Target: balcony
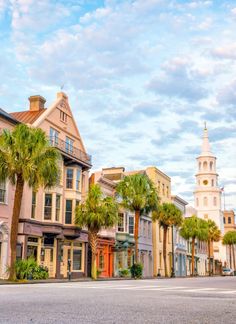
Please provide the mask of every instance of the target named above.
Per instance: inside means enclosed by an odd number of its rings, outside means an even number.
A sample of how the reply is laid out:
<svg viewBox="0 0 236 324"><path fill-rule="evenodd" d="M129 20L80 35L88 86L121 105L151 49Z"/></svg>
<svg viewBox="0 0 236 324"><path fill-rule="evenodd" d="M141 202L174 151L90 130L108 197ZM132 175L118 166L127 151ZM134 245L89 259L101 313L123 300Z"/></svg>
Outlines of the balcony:
<svg viewBox="0 0 236 324"><path fill-rule="evenodd" d="M54 137L49 139L52 146L57 148L60 150L64 157L65 157L71 160L71 159L83 165L87 168L89 168L92 166L91 163L91 156L86 153L75 147L69 143L57 137Z"/></svg>

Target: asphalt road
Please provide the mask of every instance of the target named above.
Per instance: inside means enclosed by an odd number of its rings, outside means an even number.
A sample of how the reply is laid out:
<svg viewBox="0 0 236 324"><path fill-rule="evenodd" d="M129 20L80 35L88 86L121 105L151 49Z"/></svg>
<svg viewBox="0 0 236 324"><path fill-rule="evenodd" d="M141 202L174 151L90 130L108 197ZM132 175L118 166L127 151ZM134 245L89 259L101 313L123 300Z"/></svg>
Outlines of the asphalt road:
<svg viewBox="0 0 236 324"><path fill-rule="evenodd" d="M77 282L23 285L0 285L0 323L100 323L178 323L185 324L194 323L236 323L236 277L216 277L212 278L159 279L134 281L130 280L94 282Z"/></svg>

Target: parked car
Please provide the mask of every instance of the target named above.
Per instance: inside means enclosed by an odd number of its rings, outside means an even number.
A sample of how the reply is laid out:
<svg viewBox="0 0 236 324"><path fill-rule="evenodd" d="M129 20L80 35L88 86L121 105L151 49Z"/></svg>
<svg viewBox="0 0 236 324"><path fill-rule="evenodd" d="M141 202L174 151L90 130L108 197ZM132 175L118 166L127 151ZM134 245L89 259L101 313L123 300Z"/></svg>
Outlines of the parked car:
<svg viewBox="0 0 236 324"><path fill-rule="evenodd" d="M234 270L230 268L222 268L222 276L233 276L234 274Z"/></svg>

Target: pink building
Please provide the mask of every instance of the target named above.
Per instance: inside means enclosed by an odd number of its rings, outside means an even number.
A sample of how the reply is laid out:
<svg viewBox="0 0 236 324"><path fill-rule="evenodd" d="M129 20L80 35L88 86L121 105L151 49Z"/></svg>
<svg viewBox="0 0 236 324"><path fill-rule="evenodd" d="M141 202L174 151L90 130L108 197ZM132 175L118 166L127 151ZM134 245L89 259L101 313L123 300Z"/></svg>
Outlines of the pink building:
<svg viewBox="0 0 236 324"><path fill-rule="evenodd" d="M88 239L86 230L77 228L74 224L75 218L74 211L76 206L84 197L88 189L88 173L91 166L91 157L87 154L72 113L66 94L59 92L55 101L48 109L44 107L46 100L40 96L32 96L29 98L30 104L29 110L25 111L12 113L11 116L23 123L43 129L50 139L51 145L57 147L62 156L60 183L55 187L49 190L45 190L41 187L36 193L25 185L19 223L17 254L17 258L26 258L33 255L38 263L48 267L50 278L63 278L67 277L69 268L69 259L71 264L72 277L76 277L87 276L87 255ZM12 199L11 201L8 212L12 211Z"/></svg>
<svg viewBox="0 0 236 324"><path fill-rule="evenodd" d="M9 237L11 222L12 204L14 197L14 189L8 181L4 182L0 182L0 278L6 278L7 276L6 270L9 262ZM12 129L19 122L0 108L0 133L4 129Z"/></svg>

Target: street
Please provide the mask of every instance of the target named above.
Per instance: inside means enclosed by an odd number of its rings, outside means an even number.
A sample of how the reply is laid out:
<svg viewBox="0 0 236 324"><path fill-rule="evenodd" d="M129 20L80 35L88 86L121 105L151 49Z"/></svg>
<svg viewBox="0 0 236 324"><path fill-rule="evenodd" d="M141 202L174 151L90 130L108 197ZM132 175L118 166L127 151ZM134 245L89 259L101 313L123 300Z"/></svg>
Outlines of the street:
<svg viewBox="0 0 236 324"><path fill-rule="evenodd" d="M54 283L19 285L0 285L0 323L137 323L236 323L236 277L222 277L204 278L166 279L141 280L137 281L130 280L112 281Z"/></svg>

